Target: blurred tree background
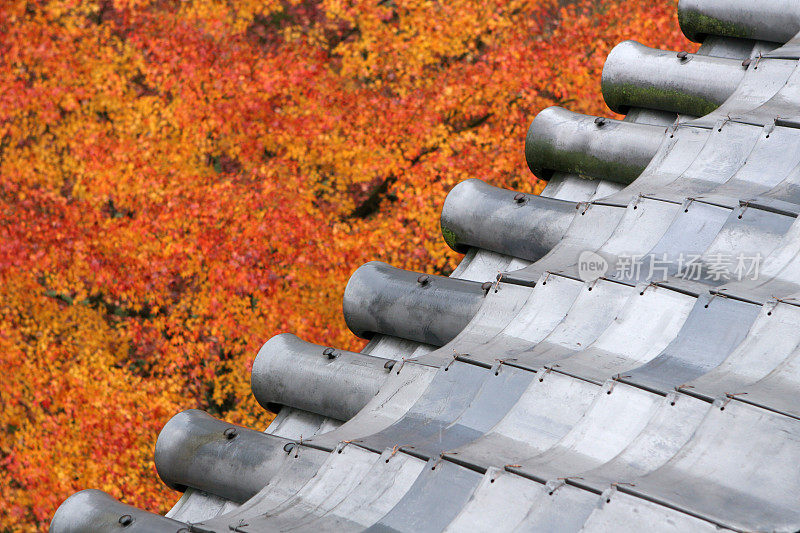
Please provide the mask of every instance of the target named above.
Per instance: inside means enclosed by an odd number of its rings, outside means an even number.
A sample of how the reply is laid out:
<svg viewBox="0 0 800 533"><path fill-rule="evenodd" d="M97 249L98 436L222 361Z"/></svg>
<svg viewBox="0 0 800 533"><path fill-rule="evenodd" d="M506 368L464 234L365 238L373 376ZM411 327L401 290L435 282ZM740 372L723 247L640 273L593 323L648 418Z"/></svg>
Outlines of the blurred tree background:
<svg viewBox="0 0 800 533"><path fill-rule="evenodd" d="M630 37L652 46L689 48L676 25L676 0L308 0L5 0L0 7L0 522L11 530L43 530L60 502L78 489L99 488L133 505L164 513L178 497L158 481L151 454L160 427L176 412L196 406L236 423L263 428L273 416L257 406L249 391L249 368L260 345L276 333L290 331L317 343L358 350L362 343L348 332L341 316L341 296L351 271L375 258L408 269L448 275L460 258L443 244L437 219L447 190L462 180L477 177L498 186L537 192L543 187L524 166L523 146L526 128L539 110L555 103L583 113L607 114L598 86L605 57L613 45Z"/></svg>

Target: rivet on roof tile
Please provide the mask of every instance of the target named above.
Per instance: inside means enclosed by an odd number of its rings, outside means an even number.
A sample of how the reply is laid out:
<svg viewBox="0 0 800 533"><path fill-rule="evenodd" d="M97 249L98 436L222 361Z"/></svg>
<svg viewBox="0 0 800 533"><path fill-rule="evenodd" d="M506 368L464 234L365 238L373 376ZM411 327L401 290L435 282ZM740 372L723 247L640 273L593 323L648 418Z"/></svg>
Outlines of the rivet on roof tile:
<svg viewBox="0 0 800 533"><path fill-rule="evenodd" d="M688 57L688 53L685 51L681 51L677 53L677 58L678 58L682 60L686 59Z"/></svg>
<svg viewBox="0 0 800 533"><path fill-rule="evenodd" d="M337 355L332 347L328 347L323 350L322 354L330 359L334 359L338 356Z"/></svg>
<svg viewBox="0 0 800 533"><path fill-rule="evenodd" d="M388 360L390 361L386 361L384 365L384 368L391 371L393 367L394 367L396 362L392 360Z"/></svg>
<svg viewBox="0 0 800 533"><path fill-rule="evenodd" d="M518 203L524 203L526 199L526 195L523 193L519 192L514 196L514 200Z"/></svg>
<svg viewBox="0 0 800 533"><path fill-rule="evenodd" d="M606 121L607 120L603 117L597 117L594 121L595 124L599 127L601 127L605 125Z"/></svg>
<svg viewBox="0 0 800 533"><path fill-rule="evenodd" d="M236 429L231 427L232 428L229 428L225 429L223 433L228 440L231 440L235 438L238 434L237 430Z"/></svg>
<svg viewBox="0 0 800 533"><path fill-rule="evenodd" d="M132 516L128 514L125 514L120 517L118 521L124 527L126 527L132 524L134 520Z"/></svg>
<svg viewBox="0 0 800 533"><path fill-rule="evenodd" d="M417 279L417 281L420 285L424 286L428 284L430 280L430 279L429 275L425 274L421 274Z"/></svg>

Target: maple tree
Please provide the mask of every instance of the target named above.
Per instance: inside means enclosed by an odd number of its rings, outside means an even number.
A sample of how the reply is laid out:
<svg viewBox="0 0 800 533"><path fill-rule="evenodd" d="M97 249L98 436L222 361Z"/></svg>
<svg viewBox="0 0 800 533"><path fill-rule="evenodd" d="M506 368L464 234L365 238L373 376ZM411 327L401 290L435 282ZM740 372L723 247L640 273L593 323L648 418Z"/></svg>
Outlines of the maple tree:
<svg viewBox="0 0 800 533"><path fill-rule="evenodd" d="M156 479L151 453L158 431L174 412L197 406L236 423L263 428L273 415L259 408L249 392L249 370L259 345L278 332L291 331L312 342L357 350L362 345L344 327L340 299L350 273L362 263L376 258L406 269L449 274L460 257L443 244L437 219L446 192L461 180L477 177L499 186L539 192L543 186L526 170L522 147L527 126L539 110L555 103L583 113L607 114L599 89L601 67L612 45L631 37L651 46L689 48L676 26L676 1L579 0L448 1L276 0L7 0L0 9L0 396L4 405L0 421L0 522L13 530L44 529L60 501L79 489L100 488L133 505L164 512L177 498Z"/></svg>

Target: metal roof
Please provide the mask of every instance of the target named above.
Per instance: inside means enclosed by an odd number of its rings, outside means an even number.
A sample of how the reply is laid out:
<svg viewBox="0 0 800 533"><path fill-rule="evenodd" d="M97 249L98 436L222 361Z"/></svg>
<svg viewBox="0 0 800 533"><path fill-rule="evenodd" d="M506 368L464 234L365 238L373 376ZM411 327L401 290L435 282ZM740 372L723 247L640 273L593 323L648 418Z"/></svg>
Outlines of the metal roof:
<svg viewBox="0 0 800 533"><path fill-rule="evenodd" d="M499 189L478 180L462 182L446 198L441 217L447 244L467 255L450 278L408 272L374 261L355 271L345 292L344 311L349 328L371 341L361 354L313 345L286 333L266 342L252 369L252 391L263 406L281 410L265 432L230 425L195 409L178 414L163 428L154 451L157 471L166 484L185 493L166 517L129 507L96 490L81 491L64 502L52 520L51 532L142 531L168 532L536 530L553 531L799 530L800 518L800 222L800 5L794 0L680 0L679 19L685 35L702 44L697 54L667 52L624 41L610 53L601 87L609 108L627 114L624 121L580 115L555 107L540 112L528 132L525 153L532 172L550 180L541 197ZM757 275L719 277L719 257L758 258ZM602 266L649 263L659 269L609 269ZM688 257L696 275L686 276Z"/></svg>

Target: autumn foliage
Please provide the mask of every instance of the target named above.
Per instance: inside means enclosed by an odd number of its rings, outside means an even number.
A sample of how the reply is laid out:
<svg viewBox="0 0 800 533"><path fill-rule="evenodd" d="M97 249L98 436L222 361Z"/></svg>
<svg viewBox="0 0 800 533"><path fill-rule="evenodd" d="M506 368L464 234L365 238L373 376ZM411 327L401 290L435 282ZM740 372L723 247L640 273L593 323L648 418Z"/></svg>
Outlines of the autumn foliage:
<svg viewBox="0 0 800 533"><path fill-rule="evenodd" d="M445 1L399 0L6 0L0 3L0 506L0 524L11 530L44 529L60 501L76 490L99 487L126 502L164 513L178 497L159 483L151 460L159 428L177 411L196 406L235 422L263 428L272 416L257 406L249 391L249 368L259 345L278 332L289 331L316 343L356 349L360 346L341 319L341 295L350 273L366 260L379 259L407 269L449 274L459 258L442 243L437 217L447 190L464 179L478 177L498 186L538 191L542 187L525 168L522 147L527 126L539 109L556 103L584 113L605 114L598 82L605 58L612 45L630 37L658 47L687 48L677 26L674 0L449 0Z"/></svg>

